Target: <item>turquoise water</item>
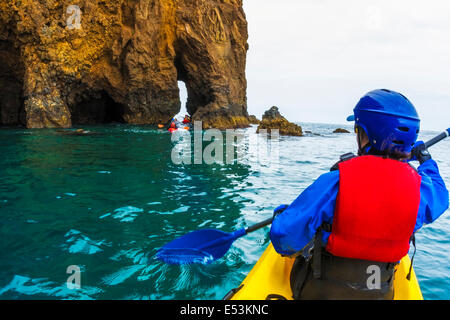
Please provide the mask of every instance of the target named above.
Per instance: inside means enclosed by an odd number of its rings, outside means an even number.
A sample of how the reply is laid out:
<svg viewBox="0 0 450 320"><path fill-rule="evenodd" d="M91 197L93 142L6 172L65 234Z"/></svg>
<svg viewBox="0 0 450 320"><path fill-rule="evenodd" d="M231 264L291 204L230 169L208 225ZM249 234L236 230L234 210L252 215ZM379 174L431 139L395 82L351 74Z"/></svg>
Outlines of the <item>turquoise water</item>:
<svg viewBox="0 0 450 320"><path fill-rule="evenodd" d="M169 133L144 126L112 125L85 128L96 134L83 136L68 135L55 130L0 129L0 299L220 299L231 289L239 285L269 243L267 228L237 240L225 257L209 265L170 266L153 259L157 249L171 240L188 232L202 228L211 228L230 231L258 222L271 216L274 207L293 200L322 173L328 170L342 153L354 151L356 146L354 134L331 134L338 125L302 124L304 129L320 134L301 137L282 137L277 144L255 134L255 127L240 131L247 137L241 142L244 152L238 163L228 164L175 165L171 160L172 148L180 142L172 142ZM450 215L447 211L438 221L422 229L417 236L416 272L426 299L450 299L449 258ZM430 150L439 165L446 184L450 186L450 138ZM66 268L75 264L81 268L81 289L68 289ZM422 138L428 139L437 133L423 132ZM264 153L267 147L272 148L269 156ZM278 152L279 162L273 162Z"/></svg>

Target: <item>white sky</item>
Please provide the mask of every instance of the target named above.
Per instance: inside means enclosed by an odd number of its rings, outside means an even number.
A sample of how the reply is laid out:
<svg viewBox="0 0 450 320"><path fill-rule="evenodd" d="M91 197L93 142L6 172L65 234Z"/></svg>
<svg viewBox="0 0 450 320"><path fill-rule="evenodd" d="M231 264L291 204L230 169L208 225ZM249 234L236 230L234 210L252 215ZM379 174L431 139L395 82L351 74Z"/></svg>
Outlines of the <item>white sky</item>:
<svg viewBox="0 0 450 320"><path fill-rule="evenodd" d="M450 126L450 0L397 0L393 1L373 0L244 0L244 6L249 26L249 50L247 60L248 100L248 112L259 117L272 105L278 106L282 114L291 121L345 123L346 116L350 114L361 96L372 89L385 88L401 92L413 102L421 116L423 129L442 130Z"/></svg>

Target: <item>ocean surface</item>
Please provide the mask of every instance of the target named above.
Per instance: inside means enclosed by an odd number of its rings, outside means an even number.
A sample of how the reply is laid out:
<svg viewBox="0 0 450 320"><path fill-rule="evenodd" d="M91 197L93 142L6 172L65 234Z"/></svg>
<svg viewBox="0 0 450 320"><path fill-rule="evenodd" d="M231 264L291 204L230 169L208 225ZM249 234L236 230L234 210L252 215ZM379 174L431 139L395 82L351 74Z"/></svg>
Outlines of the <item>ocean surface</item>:
<svg viewBox="0 0 450 320"><path fill-rule="evenodd" d="M282 137L278 140L256 135L256 127L239 130L244 138L239 141L223 142L236 145L235 161L196 164L174 163L174 154L189 149L195 150L191 140L182 134L172 141L170 133L145 126L113 125L83 127L93 135L70 135L74 130L33 130L0 128L0 299L221 299L229 290L238 286L251 269L269 243L268 227L237 240L224 258L208 265L167 265L155 259L156 250L166 243L188 232L205 228L212 228L229 232L271 217L273 209L281 204L291 202L320 175L328 170L343 153L356 151L355 134L333 134L333 130L343 125L301 123L303 130L312 132L303 137ZM414 265L425 299L450 299L450 216L448 210L434 223L424 227L417 235L417 252ZM430 149L448 187L450 187L450 138ZM68 288L68 266L77 266L80 271L80 289ZM425 140L439 133L423 131L420 137ZM208 142L204 142L201 151L208 151Z"/></svg>

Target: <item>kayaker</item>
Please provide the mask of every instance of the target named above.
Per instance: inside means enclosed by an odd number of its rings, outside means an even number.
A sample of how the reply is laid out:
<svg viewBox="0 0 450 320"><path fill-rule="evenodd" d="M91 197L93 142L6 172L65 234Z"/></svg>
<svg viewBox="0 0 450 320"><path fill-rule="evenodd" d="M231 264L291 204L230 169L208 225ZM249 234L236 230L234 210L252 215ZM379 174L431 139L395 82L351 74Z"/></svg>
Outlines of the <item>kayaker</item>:
<svg viewBox="0 0 450 320"><path fill-rule="evenodd" d="M170 124L168 130L168 131L172 133L173 132L177 130L177 125L175 121L174 122L175 118Z"/></svg>
<svg viewBox="0 0 450 320"><path fill-rule="evenodd" d="M449 205L449 195L436 163L424 146L423 142L416 142L420 127L420 120L415 108L409 100L401 94L390 90L373 90L362 97L354 109L354 114L346 120L355 121L355 130L357 134L358 156L344 155L331 171L322 175L291 204L279 206L275 211L270 237L276 251L283 256L297 257L291 272L291 285L294 299L393 299L394 266L409 252L410 242L414 242L414 233L424 225L434 221L446 211ZM372 272L378 268L379 274L379 285L374 287L367 285ZM407 162L417 160L420 164L417 170ZM411 154L414 145L418 148Z"/></svg>
<svg viewBox="0 0 450 320"><path fill-rule="evenodd" d="M189 115L185 115L185 116L183 120L183 124L187 124L191 123L191 119Z"/></svg>

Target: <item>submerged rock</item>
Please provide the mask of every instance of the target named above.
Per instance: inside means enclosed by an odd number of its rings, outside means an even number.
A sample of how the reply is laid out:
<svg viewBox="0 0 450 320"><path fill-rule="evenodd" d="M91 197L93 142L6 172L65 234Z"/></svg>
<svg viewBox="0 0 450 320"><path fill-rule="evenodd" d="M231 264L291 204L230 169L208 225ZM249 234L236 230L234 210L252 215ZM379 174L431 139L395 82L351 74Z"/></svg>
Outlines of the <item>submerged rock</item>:
<svg viewBox="0 0 450 320"><path fill-rule="evenodd" d="M305 133L310 135L317 136L321 136L321 134L315 133L311 131L307 131L309 130L305 131Z"/></svg>
<svg viewBox="0 0 450 320"><path fill-rule="evenodd" d="M272 129L278 129L280 135L303 136L302 127L290 122L281 115L277 107L274 106L267 110L264 114L260 123L258 127L257 132L258 133L263 129L267 130L268 133L270 133Z"/></svg>
<svg viewBox="0 0 450 320"><path fill-rule="evenodd" d="M335 133L349 133L351 132L347 130L342 128L337 128L337 129L332 132Z"/></svg>
<svg viewBox="0 0 450 320"><path fill-rule="evenodd" d="M30 128L56 127L67 128L77 124L120 122L135 124L155 124L168 123L173 116L179 112L181 104L179 94L178 81L185 82L188 94L187 110L194 120L202 120L205 128L212 127L232 128L248 126L245 71L248 33L246 20L241 0L180 0L176 1L156 0L138 0L78 1L71 5L66 1L12 0L0 1L0 90L5 93L0 97L0 124L23 124Z"/></svg>
<svg viewBox="0 0 450 320"><path fill-rule="evenodd" d="M72 135L76 136L87 135L91 135L96 134L93 132L88 130L80 129L73 130L69 129L63 129L65 130L60 130L56 131L65 135Z"/></svg>

